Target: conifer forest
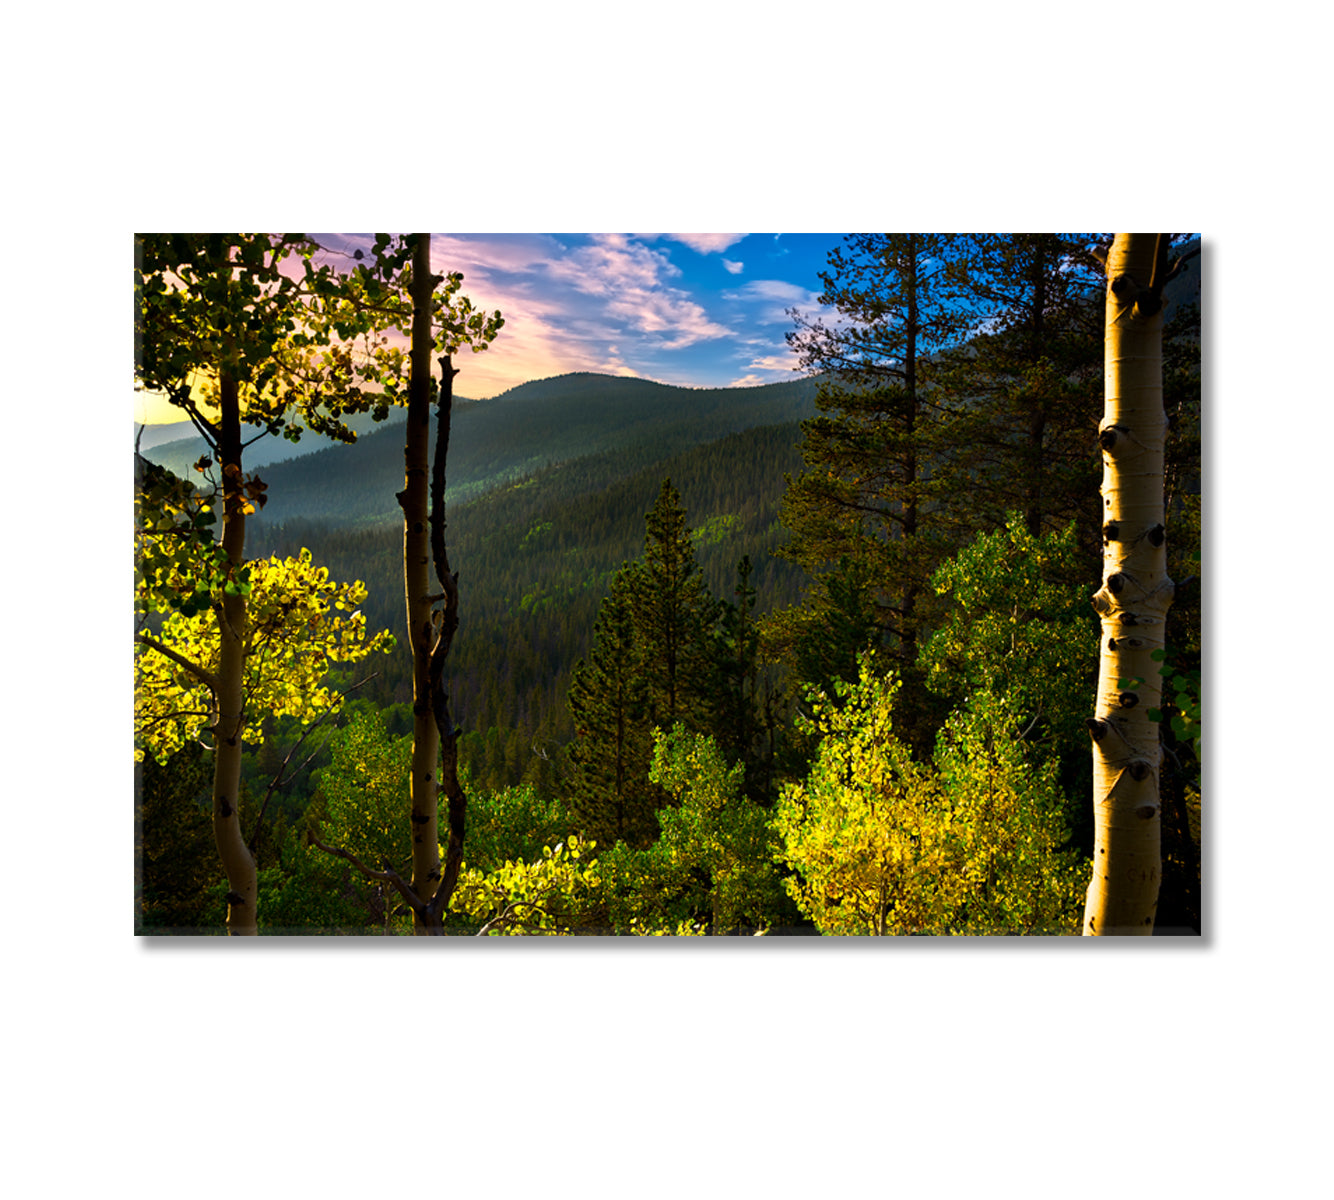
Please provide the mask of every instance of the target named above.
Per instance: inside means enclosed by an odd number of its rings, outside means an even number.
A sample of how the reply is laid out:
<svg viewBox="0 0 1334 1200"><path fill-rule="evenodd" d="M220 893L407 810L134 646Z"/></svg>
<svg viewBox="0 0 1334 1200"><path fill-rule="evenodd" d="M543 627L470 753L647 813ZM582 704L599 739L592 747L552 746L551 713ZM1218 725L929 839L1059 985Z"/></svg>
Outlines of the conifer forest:
<svg viewBox="0 0 1334 1200"><path fill-rule="evenodd" d="M1201 245L1197 234L847 234L807 284L819 305L791 308L783 334L790 368L778 382L708 389L587 371L530 379L488 399L471 399L469 370L522 330L419 234L377 234L343 257L303 234L140 234L134 240L135 387L169 402L181 435L150 446L139 429L134 456L135 933L144 934L444 936L1195 935L1201 934Z"/></svg>

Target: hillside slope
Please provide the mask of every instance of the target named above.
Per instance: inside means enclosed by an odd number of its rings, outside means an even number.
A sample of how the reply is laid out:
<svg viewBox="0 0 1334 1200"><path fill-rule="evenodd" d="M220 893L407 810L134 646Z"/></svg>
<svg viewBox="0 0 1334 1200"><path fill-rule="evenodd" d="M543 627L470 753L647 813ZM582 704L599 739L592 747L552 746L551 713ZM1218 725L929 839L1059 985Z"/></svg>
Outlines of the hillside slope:
<svg viewBox="0 0 1334 1200"><path fill-rule="evenodd" d="M526 383L488 401L455 401L447 469L449 503L460 503L551 466L599 455L622 454L621 474L659 458L756 426L796 422L814 413L815 380L805 378L752 388L688 389L631 378L576 374ZM395 496L403 482L403 436L401 423L364 433L352 446L337 445L263 468L270 491L264 515L270 522L306 518L342 523L373 523L400 518ZM149 451L145 457L184 474L203 451L202 442L168 445ZM261 468L260 442L247 452L247 463Z"/></svg>
<svg viewBox="0 0 1334 1200"><path fill-rule="evenodd" d="M695 536L697 560L715 597L732 600L738 560L750 556L759 613L797 601L803 578L799 568L775 555L785 535L778 518L787 473L800 469L800 427L796 422L752 428L666 456L639 445L630 452L609 451L551 467L449 509L449 557L461 583L460 629L446 668L453 710L469 733L460 750L476 781L492 787L517 782L536 766L534 740L561 745L573 735L565 699L573 666L589 652L597 611L616 569L643 552L645 516L667 476L679 491ZM389 628L400 638L398 651L373 665L380 676L358 694L383 705L406 702L412 695L403 606L401 520L355 523L295 518L275 524L268 507L251 528L251 554L293 554L305 546L335 579L365 581L370 593L361 607L372 629Z"/></svg>

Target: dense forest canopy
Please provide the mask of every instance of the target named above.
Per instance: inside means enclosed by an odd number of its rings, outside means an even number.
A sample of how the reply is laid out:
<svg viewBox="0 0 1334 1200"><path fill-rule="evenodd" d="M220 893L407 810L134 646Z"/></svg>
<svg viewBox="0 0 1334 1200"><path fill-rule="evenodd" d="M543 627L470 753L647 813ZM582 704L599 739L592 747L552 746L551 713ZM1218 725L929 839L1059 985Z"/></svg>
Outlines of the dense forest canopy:
<svg viewBox="0 0 1334 1200"><path fill-rule="evenodd" d="M439 932L462 934L1078 934L1095 842L1089 731L1100 660L1095 591L1108 538L1098 483L1103 466L1105 235L850 235L818 280L825 319L792 314L793 380L761 387L689 390L632 378L577 374L530 382L487 401L450 400L446 368L467 393L468 354L505 335L502 317L473 308L456 276L437 276L424 308L416 237L388 238L350 272L290 268L311 250L299 235L146 239L136 278L142 383L172 389L197 436L136 452L136 931L218 932L245 907L261 933L404 933L422 927L401 885L420 850L409 783L423 734L405 596L404 422L398 408L417 387L440 490L431 503L458 608L440 681L467 822L440 797L440 845L458 835L462 854ZM1166 570L1176 585L1160 656L1162 878L1155 932L1200 932L1200 352L1198 243L1178 234L1163 242L1175 272L1161 292ZM245 459L241 428L281 436L300 421L348 440L286 461ZM221 808L253 865L253 901L219 865ZM209 415L184 384L190 371L211 370L221 402L232 396L234 427ZM418 313L440 379L392 348ZM222 721L226 672L235 671L236 737ZM235 785L218 790L219 757L235 752Z"/></svg>

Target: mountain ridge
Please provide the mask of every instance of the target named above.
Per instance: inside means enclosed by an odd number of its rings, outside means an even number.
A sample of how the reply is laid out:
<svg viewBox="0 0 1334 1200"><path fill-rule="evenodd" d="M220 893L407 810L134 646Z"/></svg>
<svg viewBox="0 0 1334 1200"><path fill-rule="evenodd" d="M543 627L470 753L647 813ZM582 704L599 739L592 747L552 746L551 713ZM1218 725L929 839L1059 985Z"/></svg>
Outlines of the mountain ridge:
<svg viewBox="0 0 1334 1200"><path fill-rule="evenodd" d="M794 423L814 414L815 379L807 377L749 388L685 388L629 377L577 373L523 383L497 397L481 401L457 400L452 413L447 471L447 502L457 505L555 466L617 453L624 455L626 470L756 426ZM270 490L264 517L274 523L304 517L358 523L401 519L395 496L403 482L403 441L400 419L361 435L353 445L326 445L301 456L264 464L247 453L247 468L262 469ZM179 473L192 473L192 464L206 451L201 438L148 450L144 456Z"/></svg>

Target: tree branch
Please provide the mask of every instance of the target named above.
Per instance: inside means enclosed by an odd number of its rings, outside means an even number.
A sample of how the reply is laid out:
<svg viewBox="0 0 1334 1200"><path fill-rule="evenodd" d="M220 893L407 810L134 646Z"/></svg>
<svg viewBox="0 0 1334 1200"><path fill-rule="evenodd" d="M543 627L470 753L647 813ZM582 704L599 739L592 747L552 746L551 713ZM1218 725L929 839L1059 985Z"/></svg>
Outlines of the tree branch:
<svg viewBox="0 0 1334 1200"><path fill-rule="evenodd" d="M312 844L323 851L348 862L366 878L393 884L405 902L415 913L422 913L426 908L410 887L392 867L386 866L384 870L378 871L366 866L352 853L339 847L327 845L312 832L309 836Z"/></svg>
<svg viewBox="0 0 1334 1200"><path fill-rule="evenodd" d="M157 726L165 722L178 720L184 717L212 717L211 712L204 710L173 710L167 713L155 717L136 728L136 736L140 737Z"/></svg>
<svg viewBox="0 0 1334 1200"><path fill-rule="evenodd" d="M543 915L554 919L553 914L541 904L536 901L520 899L511 900L507 899L503 909L481 926L475 936L485 936L495 926L501 923L518 923L517 910L520 906L525 906ZM545 899L545 892L538 898Z"/></svg>
<svg viewBox="0 0 1334 1200"><path fill-rule="evenodd" d="M206 418L190 398L190 388L188 384L173 390L170 396L171 403L185 410L192 424L215 452L220 443L220 431L211 421Z"/></svg>
<svg viewBox="0 0 1334 1200"><path fill-rule="evenodd" d="M135 634L135 641L156 651L171 660L191 674L212 691L216 693L219 688L219 682L217 676L199 666L162 643L147 633L140 632Z"/></svg>

